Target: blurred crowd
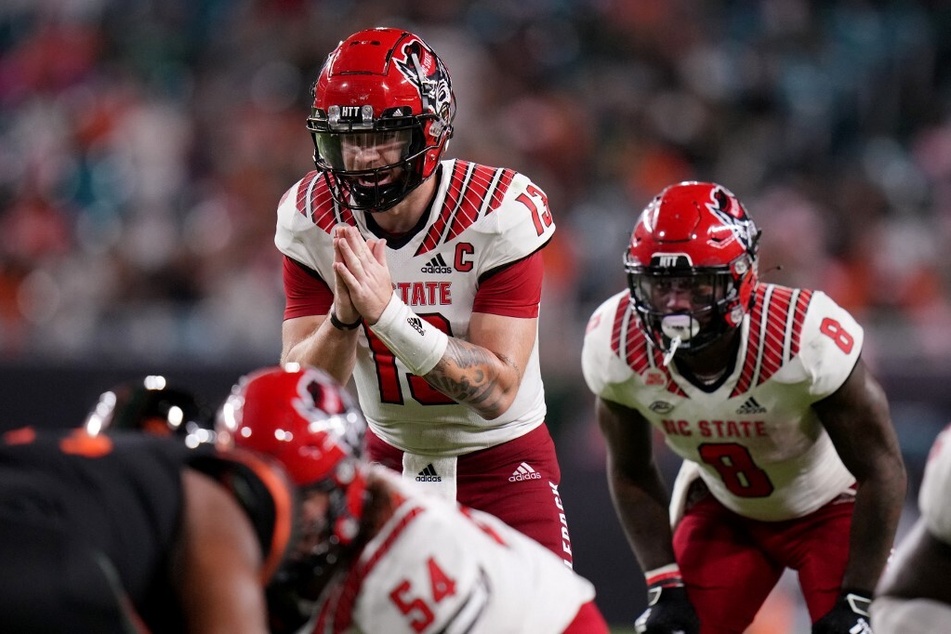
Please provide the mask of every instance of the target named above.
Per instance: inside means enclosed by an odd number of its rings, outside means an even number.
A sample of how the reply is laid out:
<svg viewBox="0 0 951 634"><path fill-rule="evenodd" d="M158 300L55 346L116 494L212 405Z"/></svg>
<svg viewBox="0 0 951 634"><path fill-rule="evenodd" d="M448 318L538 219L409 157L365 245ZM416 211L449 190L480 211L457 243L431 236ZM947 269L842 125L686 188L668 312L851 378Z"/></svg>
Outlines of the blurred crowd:
<svg viewBox="0 0 951 634"><path fill-rule="evenodd" d="M761 270L767 281L823 288L868 326L871 361L941 361L951 352L951 222L950 11L940 3L773 0L749 3L676 0L387 1L319 0L10 0L0 11L0 359L122 358L273 361L277 357L282 306L278 255L272 244L276 205L284 190L311 168L312 145L304 127L311 85L327 53L348 33L373 24L415 29L439 51L454 77L460 112L449 155L523 170L547 191L560 230L545 256L548 271L542 337L566 343L542 348L550 372L575 378L583 323L599 301L624 286L619 258L637 212L664 185L687 178L718 180L738 193L764 231Z"/></svg>
<svg viewBox="0 0 951 634"><path fill-rule="evenodd" d="M547 191L560 231L546 254L548 273L542 335L569 343L547 348L551 368L575 377L581 328L596 303L624 285L619 258L636 213L664 185L687 178L718 180L738 193L764 231L761 270L768 281L823 288L870 327L870 354L880 359L942 360L951 350L951 249L951 120L948 115L951 12L941 3L783 0L702 2L683 0L376 1L332 0L8 0L0 10L0 357L6 359L145 358L274 360L278 352L282 304L278 255L272 244L275 206L284 190L311 168L312 146L304 128L311 84L326 54L345 34L373 24L416 29L443 56L454 78L460 113L448 155L522 169Z"/></svg>
<svg viewBox="0 0 951 634"><path fill-rule="evenodd" d="M282 193L312 167L313 147L304 127L312 84L327 53L347 34L370 25L404 26L419 32L442 55L452 74L459 104L456 131L447 155L520 169L547 191L559 230L546 255L547 272L542 334L543 363L554 380L578 381L581 334L586 318L601 300L624 286L620 257L638 211L666 184L689 178L721 181L739 195L763 230L761 269L764 280L823 289L867 326L870 363L940 365L951 351L951 123L951 10L941 2L764 0L757 2L673 0L400 0L7 0L0 9L0 360L123 359L274 362L280 348L280 258L272 243L276 207Z"/></svg>
<svg viewBox="0 0 951 634"><path fill-rule="evenodd" d="M721 0L40 0L7 0L0 5L0 361L124 360L273 363L279 354L282 300L279 254L273 246L276 205L284 191L311 168L313 147L304 127L312 84L327 53L347 34L369 26L407 27L422 35L444 59L452 75L458 103L456 133L447 155L525 171L547 192L559 230L546 255L546 286L542 317L542 362L551 384L580 386L579 352L585 321L598 303L624 286L620 257L638 211L665 185L684 179L717 180L737 193L763 231L761 273L766 281L823 289L866 325L866 353L872 365L908 364L923 371L951 364L951 98L951 6L935 0ZM910 452L927 447L946 413L904 411L898 404L896 426L930 422ZM552 389L553 411L567 397Z"/></svg>

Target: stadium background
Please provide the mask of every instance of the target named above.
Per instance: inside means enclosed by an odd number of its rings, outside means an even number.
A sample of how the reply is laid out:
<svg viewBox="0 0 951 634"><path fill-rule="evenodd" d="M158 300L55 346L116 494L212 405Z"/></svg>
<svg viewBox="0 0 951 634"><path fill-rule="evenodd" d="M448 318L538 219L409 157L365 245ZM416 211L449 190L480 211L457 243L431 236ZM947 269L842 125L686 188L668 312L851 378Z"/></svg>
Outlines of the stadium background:
<svg viewBox="0 0 951 634"><path fill-rule="evenodd" d="M562 491L570 520L578 571L594 581L610 622L628 626L644 605L643 582L610 507L603 472L603 451L578 363L584 322L597 303L623 286L620 255L637 212L664 185L687 178L718 180L740 196L764 232L761 271L767 281L824 289L866 325L866 358L885 384L911 477L903 531L915 515L914 503L924 458L934 436L951 415L951 117L951 9L942 2L762 0L758 2L666 0L379 1L375 0L7 0L0 8L0 426L77 424L100 391L119 381L147 373L163 373L215 402L242 372L278 360L281 312L280 259L272 244L275 205L284 190L311 167L312 146L303 126L310 86L324 57L345 34L369 26L408 26L436 48L452 73L460 113L448 155L520 169L547 191L559 231L545 254L547 274L540 333L551 423L565 471ZM786 577L753 632L794 632L807 628L793 580ZM663 467L671 480L677 464L668 458Z"/></svg>

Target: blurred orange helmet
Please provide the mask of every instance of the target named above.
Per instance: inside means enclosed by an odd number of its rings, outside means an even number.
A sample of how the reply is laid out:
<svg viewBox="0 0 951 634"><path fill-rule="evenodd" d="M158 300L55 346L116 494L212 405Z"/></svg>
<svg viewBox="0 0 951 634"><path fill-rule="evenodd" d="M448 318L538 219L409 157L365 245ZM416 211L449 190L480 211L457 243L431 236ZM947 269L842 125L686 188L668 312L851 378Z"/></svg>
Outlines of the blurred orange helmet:
<svg viewBox="0 0 951 634"><path fill-rule="evenodd" d="M121 383L102 393L84 421L84 428L92 435L121 430L135 430L161 436L176 436L182 438L189 446L213 441L213 414L190 390L170 384L163 375L149 375L142 378Z"/></svg>

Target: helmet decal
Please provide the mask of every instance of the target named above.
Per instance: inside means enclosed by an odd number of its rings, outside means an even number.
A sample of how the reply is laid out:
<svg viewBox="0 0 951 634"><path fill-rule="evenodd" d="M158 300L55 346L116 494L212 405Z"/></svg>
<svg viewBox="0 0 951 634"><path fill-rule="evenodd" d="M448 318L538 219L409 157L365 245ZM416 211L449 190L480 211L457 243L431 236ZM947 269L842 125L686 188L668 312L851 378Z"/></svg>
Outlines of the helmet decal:
<svg viewBox="0 0 951 634"><path fill-rule="evenodd" d="M320 381L311 374L303 374L298 386L299 398L293 401L293 406L299 415L309 421L328 414L338 414L343 412L343 402L338 393L332 390L323 389Z"/></svg>
<svg viewBox="0 0 951 634"><path fill-rule="evenodd" d="M756 228L737 199L722 186L713 186L710 191L710 201L705 206L713 215L721 221L723 228L727 229L748 249L754 244L756 235Z"/></svg>
<svg viewBox="0 0 951 634"><path fill-rule="evenodd" d="M686 253L659 253L652 256L651 261L651 265L659 268L680 269L688 268L693 266L690 255Z"/></svg>
<svg viewBox="0 0 951 634"><path fill-rule="evenodd" d="M451 109L452 91L448 73L443 64L431 49L419 39L412 39L399 49L400 57L396 57L393 61L404 77L419 90L423 111L435 115L442 121L448 121ZM438 136L439 131L432 132Z"/></svg>

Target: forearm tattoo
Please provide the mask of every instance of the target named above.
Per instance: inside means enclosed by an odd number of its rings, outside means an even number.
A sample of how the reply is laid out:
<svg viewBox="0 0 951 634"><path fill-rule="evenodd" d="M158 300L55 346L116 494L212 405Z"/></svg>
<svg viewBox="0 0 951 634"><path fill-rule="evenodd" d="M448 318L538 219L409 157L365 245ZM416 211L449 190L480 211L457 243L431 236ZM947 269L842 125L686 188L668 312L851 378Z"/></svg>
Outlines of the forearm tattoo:
<svg viewBox="0 0 951 634"><path fill-rule="evenodd" d="M469 405L479 411L491 410L502 395L493 376L498 374L490 371L493 365L498 364L500 360L507 365L514 366L511 360L493 354L485 349L455 338L450 338L444 356L430 372L424 377L428 383L441 392L458 402Z"/></svg>

